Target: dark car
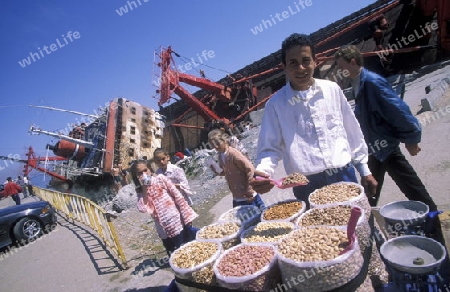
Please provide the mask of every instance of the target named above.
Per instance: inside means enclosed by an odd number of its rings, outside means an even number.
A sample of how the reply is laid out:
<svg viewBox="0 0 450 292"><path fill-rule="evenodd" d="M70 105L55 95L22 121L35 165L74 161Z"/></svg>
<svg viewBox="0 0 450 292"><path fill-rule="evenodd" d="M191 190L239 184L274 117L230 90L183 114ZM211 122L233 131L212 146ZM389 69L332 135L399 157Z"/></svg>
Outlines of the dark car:
<svg viewBox="0 0 450 292"><path fill-rule="evenodd" d="M7 207L0 210L0 248L15 242L22 244L28 243L34 240L45 232L48 232L55 228L57 220L56 216L56 212L49 202L45 201L38 201Z"/></svg>
<svg viewBox="0 0 450 292"><path fill-rule="evenodd" d="M4 184L0 184L0 200L6 198L4 188Z"/></svg>

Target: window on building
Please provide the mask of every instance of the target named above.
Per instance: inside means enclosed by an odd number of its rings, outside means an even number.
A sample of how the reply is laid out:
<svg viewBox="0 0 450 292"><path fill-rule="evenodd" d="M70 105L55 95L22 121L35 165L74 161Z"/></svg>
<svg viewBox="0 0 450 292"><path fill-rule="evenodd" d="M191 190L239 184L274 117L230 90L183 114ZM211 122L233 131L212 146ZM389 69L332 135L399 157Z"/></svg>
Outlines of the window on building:
<svg viewBox="0 0 450 292"><path fill-rule="evenodd" d="M128 156L130 157L134 157L134 148L129 148L128 151Z"/></svg>
<svg viewBox="0 0 450 292"><path fill-rule="evenodd" d="M130 139L130 143L135 143L135 139Z"/></svg>
<svg viewBox="0 0 450 292"><path fill-rule="evenodd" d="M130 110L131 114L135 115L136 113L136 108L135 107L131 107Z"/></svg>
<svg viewBox="0 0 450 292"><path fill-rule="evenodd" d="M136 127L132 126L130 128L130 134L135 135L136 133Z"/></svg>
<svg viewBox="0 0 450 292"><path fill-rule="evenodd" d="M135 120L137 119L133 118L132 117L131 122L135 123L137 121Z"/></svg>

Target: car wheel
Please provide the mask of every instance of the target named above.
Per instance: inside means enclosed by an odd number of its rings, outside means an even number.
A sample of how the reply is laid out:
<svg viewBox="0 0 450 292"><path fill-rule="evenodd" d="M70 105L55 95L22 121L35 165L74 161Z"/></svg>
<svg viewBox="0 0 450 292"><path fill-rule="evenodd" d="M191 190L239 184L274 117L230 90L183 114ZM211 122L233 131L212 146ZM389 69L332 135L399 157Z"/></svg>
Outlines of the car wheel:
<svg viewBox="0 0 450 292"><path fill-rule="evenodd" d="M42 232L42 228L41 224L37 219L25 217L18 221L14 228L13 232L17 241L24 242L22 241L30 242L34 240L39 237L39 236Z"/></svg>

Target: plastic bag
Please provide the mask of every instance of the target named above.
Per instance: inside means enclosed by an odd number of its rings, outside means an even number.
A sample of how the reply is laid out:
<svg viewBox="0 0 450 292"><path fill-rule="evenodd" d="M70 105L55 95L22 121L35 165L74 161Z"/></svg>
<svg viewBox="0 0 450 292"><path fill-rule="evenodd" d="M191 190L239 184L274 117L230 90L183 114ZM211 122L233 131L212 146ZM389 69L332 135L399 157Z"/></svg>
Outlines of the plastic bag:
<svg viewBox="0 0 450 292"><path fill-rule="evenodd" d="M169 260L169 264L177 277L199 283L214 285L216 284L216 278L213 269L213 265L223 250L221 244L217 242L204 242L192 241L185 244L173 252ZM176 283L180 291L185 292L192 292L205 291L199 289ZM179 262L185 263L187 266L181 268Z"/></svg>
<svg viewBox="0 0 450 292"><path fill-rule="evenodd" d="M358 275L364 262L357 240L351 249L345 253L328 260L323 260L303 261L295 260L290 257L285 256L287 252L298 255L298 250L304 250L306 254L310 254L310 258L317 258L317 255L331 255L317 244L319 237L332 239L337 231L343 234L343 231L332 227L321 226L319 227L306 227L295 230L281 240L279 244L275 247L278 259L278 263L282 276L283 284L289 287L289 291L328 291L339 287L347 283ZM307 230L311 231L316 228L315 232L317 237L311 237L310 243L301 240L299 235Z"/></svg>
<svg viewBox="0 0 450 292"><path fill-rule="evenodd" d="M219 217L218 222L239 221L241 222L241 225L244 230L248 228L257 224L260 220L261 211L258 207L251 205L241 205L243 206L238 206L229 210L225 212Z"/></svg>

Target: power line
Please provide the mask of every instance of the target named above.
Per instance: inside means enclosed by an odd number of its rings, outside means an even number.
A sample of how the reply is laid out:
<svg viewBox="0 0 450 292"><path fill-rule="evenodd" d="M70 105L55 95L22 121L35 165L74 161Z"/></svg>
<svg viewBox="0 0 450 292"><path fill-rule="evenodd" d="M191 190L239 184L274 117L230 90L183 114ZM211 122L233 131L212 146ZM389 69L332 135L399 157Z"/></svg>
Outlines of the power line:
<svg viewBox="0 0 450 292"><path fill-rule="evenodd" d="M29 105L0 105L0 108L5 108L20 107L26 107Z"/></svg>

